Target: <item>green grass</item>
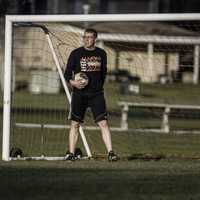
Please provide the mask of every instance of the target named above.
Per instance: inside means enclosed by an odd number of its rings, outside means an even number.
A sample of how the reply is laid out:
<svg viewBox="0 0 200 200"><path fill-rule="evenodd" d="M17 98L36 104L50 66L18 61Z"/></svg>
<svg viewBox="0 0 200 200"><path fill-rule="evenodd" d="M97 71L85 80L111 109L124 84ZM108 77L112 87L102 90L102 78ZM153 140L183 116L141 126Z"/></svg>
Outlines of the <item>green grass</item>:
<svg viewBox="0 0 200 200"><path fill-rule="evenodd" d="M29 200L65 199L74 200L113 200L130 200L134 199L139 200L196 200L200 199L200 160L191 158L200 158L200 135L196 134L184 134L180 135L172 134L165 134L126 132L112 132L113 147L122 159L116 163L108 163L106 159L100 160L84 160L71 163L63 161L16 161L6 162L0 161L0 199L4 200L20 200L24 199ZM64 94L58 95L31 95L24 92L16 92L14 107L19 108L27 108L24 110L16 110L12 119L11 147L16 146L22 148L25 155L48 155L63 156L68 146L68 130L12 128L15 122L53 123L66 124L66 119L65 110L67 110L67 102ZM142 102L162 102L182 104L189 104L200 105L199 86L183 85L141 85L141 95L137 96L123 95L119 95L119 89L118 85L108 84L106 89L109 111L111 111L110 122L112 126L120 126L120 109L117 104L117 101L122 100ZM160 115L155 115L150 111L146 111L139 113L135 110L130 112L129 124L131 128L144 127L160 127ZM93 154L105 154L105 149L99 131L87 131L86 136ZM171 123L174 129L184 128L189 130L199 128L199 119L172 118ZM128 161L124 158L135 153L156 154L164 154L166 158L159 161L152 161L136 160ZM30 105L38 111L30 114ZM87 125L93 123L90 115L87 119ZM1 148L2 138L0 134L0 154ZM80 140L78 145L84 151ZM49 116L48 109L52 110Z"/></svg>
<svg viewBox="0 0 200 200"><path fill-rule="evenodd" d="M200 134L183 134L179 135L175 134L142 133L124 132L112 132L112 136L113 146L116 151L121 157L126 158L134 154L140 153L145 154L152 154L154 155L161 154L169 158L176 157L182 158L186 157L191 158L197 157L200 158ZM68 148L68 130L55 130L49 129L45 130L37 129L31 129L17 128L13 133L11 139L11 147L18 147L22 149L25 156L39 156L43 155L50 156L63 156ZM86 131L86 137L90 147L93 155L98 155L105 154L106 150L101 137L100 131ZM82 149L84 154L86 155L81 139L77 145Z"/></svg>
<svg viewBox="0 0 200 200"><path fill-rule="evenodd" d="M24 199L33 200L62 199L91 200L95 199L100 200L109 200L114 199L119 200L123 199L130 200L134 199L151 200L175 200L179 199L184 200L198 200L200 197L200 170L200 161L185 161L169 160L156 162L150 161L136 161L132 162L124 161L120 161L116 163L109 163L106 161L79 161L71 163L60 161L59 162L33 161L14 161L8 163L0 161L0 189L0 199L4 199L8 200L12 199L19 200Z"/></svg>
<svg viewBox="0 0 200 200"><path fill-rule="evenodd" d="M115 83L116 84L110 83L106 85L106 92L107 106L110 113L110 122L111 126L119 126L120 122L120 118L121 110L117 103L120 101L147 102L155 102L177 104L185 104L200 105L200 85L174 84L163 85L155 84L141 84L141 91L140 95L120 95L120 88L119 84ZM62 93L57 95L37 95L31 94L26 91L20 91L15 93L13 97L13 108L18 108L20 109L15 111L15 116L14 121L18 122L47 123L56 123L61 124L66 123L67 119L67 114L69 107L67 101L66 95ZM129 115L129 121L130 128L139 127L143 128L148 127L160 127L161 112L146 109L130 108ZM174 128L181 126L190 128L195 127L199 128L198 120L188 119L180 119L176 116L172 121L170 117L170 123L172 123ZM86 121L87 121L87 124L93 124L90 114ZM47 112L51 112L50 114Z"/></svg>
<svg viewBox="0 0 200 200"><path fill-rule="evenodd" d="M179 84L169 84L165 85L155 84L141 84L140 87L140 95L120 95L119 85L117 84L107 84L106 90L107 98L107 99L109 103L109 108L114 110L118 107L117 102L119 101L123 101L144 102L148 102L176 104L185 104L196 105L200 105L200 85L195 85L185 84L187 85Z"/></svg>
<svg viewBox="0 0 200 200"><path fill-rule="evenodd" d="M165 85L155 84L140 84L140 95L120 95L120 87L119 83L107 83L105 89L106 96L108 104L109 110L114 110L118 109L117 101L122 101L146 102L156 102L156 103L160 102L176 104L187 104L200 105L200 85L182 84L169 84ZM27 105L31 104L33 108L49 108L66 109L67 105L68 105L66 96L64 93L57 95L45 95L47 94L39 95L34 95L22 90L23 91L16 92L13 97L14 107L24 107L27 103ZM2 101L0 104L2 107Z"/></svg>
<svg viewBox="0 0 200 200"><path fill-rule="evenodd" d="M35 95L31 94L26 91L18 91L13 97L13 108L19 108L14 111L11 122L11 145L19 147L23 149L25 154L30 155L39 155L43 154L48 155L63 155L67 148L68 140L68 130L44 129L39 128L35 129L20 128L15 126L15 122L47 124L69 124L67 117L68 104L65 94L53 95ZM138 102L163 102L181 104L192 104L199 105L200 99L199 91L200 87L199 85L170 84L166 85L152 84L141 84L141 91L140 95L120 95L120 88L118 83L106 85L106 95L110 114L109 119L110 126L120 127L120 107L116 104L120 100L124 100ZM113 141L114 145L122 155L125 155L135 153L163 153L167 155L182 154L189 156L199 155L199 142L198 144L199 137L194 135L189 136L185 135L171 135L143 133L117 133L113 133ZM128 121L130 128L160 128L161 124L161 112L145 109L135 109L130 109ZM170 123L172 130L182 129L185 130L189 130L200 129L199 118L180 118L181 114L178 113L177 115L170 117ZM105 151L104 145L100 142L101 138L99 131L87 131L87 136L94 153L104 153ZM88 114L86 118L86 125L95 125L91 114ZM194 148L189 151L184 149L185 146L189 147L192 143ZM82 147L81 141L80 146Z"/></svg>

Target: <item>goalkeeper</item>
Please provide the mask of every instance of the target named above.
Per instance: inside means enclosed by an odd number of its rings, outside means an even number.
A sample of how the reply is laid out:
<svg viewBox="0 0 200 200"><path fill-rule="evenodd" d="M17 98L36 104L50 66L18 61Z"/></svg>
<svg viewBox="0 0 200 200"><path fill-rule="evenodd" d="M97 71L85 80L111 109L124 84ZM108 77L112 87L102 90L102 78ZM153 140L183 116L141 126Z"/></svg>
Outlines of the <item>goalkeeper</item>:
<svg viewBox="0 0 200 200"><path fill-rule="evenodd" d="M69 57L64 76L69 85L72 87L72 97L69 118L71 121L69 136L69 150L66 155L65 159L73 161L75 158L74 153L79 134L78 131L80 124L84 122L84 116L87 108L90 107L95 121L101 129L102 137L108 152L108 161L114 161L118 160L118 156L113 152L111 139L111 135L108 124L107 119L107 113L103 87L106 75L107 69L107 57L106 52L102 49L95 46L97 35L97 31L93 29L86 29L84 33L83 40L84 45L72 51ZM75 78L79 76L79 78Z"/></svg>

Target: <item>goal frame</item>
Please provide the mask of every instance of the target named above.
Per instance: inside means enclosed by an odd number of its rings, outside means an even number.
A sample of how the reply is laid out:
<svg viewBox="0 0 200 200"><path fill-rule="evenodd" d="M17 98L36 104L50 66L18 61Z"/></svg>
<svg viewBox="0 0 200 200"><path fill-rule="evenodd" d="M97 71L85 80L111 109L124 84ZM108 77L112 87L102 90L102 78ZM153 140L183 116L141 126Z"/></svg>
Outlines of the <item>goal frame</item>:
<svg viewBox="0 0 200 200"><path fill-rule="evenodd" d="M10 162L11 158L9 154L10 150L10 131L11 109L11 90L12 84L11 85L12 62L12 33L13 23L18 22L81 22L103 22L110 21L108 22L127 21L173 21L177 20L181 21L188 21L192 20L193 21L200 20L200 14L196 13L184 13L180 14L99 14L77 15L7 15L5 18L5 48L4 71L4 86L3 109L3 128L2 151L2 160Z"/></svg>

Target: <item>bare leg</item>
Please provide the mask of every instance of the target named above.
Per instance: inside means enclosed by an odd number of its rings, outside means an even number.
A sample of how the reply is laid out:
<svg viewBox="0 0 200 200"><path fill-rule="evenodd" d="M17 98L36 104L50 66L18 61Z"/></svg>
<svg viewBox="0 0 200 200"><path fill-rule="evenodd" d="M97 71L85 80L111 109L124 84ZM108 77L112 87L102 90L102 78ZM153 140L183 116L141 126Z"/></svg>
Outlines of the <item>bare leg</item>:
<svg viewBox="0 0 200 200"><path fill-rule="evenodd" d="M106 148L108 152L112 151L112 148L111 135L107 120L103 120L99 122L98 123L99 127L100 127L103 140L105 144Z"/></svg>
<svg viewBox="0 0 200 200"><path fill-rule="evenodd" d="M71 121L71 125L69 135L69 149L70 153L73 153L74 155L76 145L78 140L79 133L78 131L80 124L80 123L75 121Z"/></svg>

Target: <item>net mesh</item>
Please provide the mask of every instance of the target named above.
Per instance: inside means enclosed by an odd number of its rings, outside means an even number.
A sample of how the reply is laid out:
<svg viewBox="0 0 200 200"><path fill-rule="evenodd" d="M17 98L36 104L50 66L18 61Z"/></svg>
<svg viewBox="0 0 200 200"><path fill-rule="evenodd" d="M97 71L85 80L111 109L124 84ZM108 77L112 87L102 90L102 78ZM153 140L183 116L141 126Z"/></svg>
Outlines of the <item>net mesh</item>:
<svg viewBox="0 0 200 200"><path fill-rule="evenodd" d="M111 128L114 149L122 156L130 156L134 154L159 154L170 155L199 156L199 135L194 133L200 131L199 119L200 113L198 106L200 101L199 84L199 77L195 67L199 65L199 23L179 22L174 22L111 22L101 22L90 25L99 32L97 46L102 47L107 52L108 60L108 73L105 85L105 91L109 116L109 124ZM23 149L25 156L63 156L68 148L68 127L70 123L67 119L69 108L69 104L63 88L45 35L42 29L37 27L26 27L14 26L13 40L12 79L12 111L11 134L11 147L19 147ZM79 23L40 23L48 28L58 59L63 71L65 70L67 60L72 50L82 45L83 24ZM100 132L93 120L91 113L87 112L84 126L87 140L94 155L105 154L105 149ZM152 103L159 104L193 105L197 107L190 109L171 109L168 115L169 123L169 133L191 133L189 134L162 134L162 128L164 107L152 106ZM128 106L127 120L122 117L122 110L123 106L119 106L119 101L137 103L146 103L146 106ZM78 146L85 152L80 139ZM124 123L129 124L124 129Z"/></svg>

